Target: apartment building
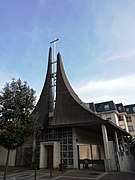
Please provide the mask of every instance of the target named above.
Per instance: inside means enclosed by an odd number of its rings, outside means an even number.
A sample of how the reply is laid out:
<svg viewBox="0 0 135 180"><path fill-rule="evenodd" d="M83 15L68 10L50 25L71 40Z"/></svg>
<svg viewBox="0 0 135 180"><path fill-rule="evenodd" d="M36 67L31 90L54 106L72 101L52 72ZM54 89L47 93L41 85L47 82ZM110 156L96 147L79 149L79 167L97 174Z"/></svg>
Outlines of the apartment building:
<svg viewBox="0 0 135 180"><path fill-rule="evenodd" d="M135 104L129 105L125 105L125 107L122 103L116 104L112 101L106 101L108 102L103 102L94 104L93 102L91 103L87 103L86 105L94 112L103 119L112 121L114 123L118 126L122 128L124 130L128 132L134 137L135 137Z"/></svg>
<svg viewBox="0 0 135 180"><path fill-rule="evenodd" d="M135 104L133 104L124 106L125 108L126 114L127 112L126 116L128 127L128 129L131 135L135 138Z"/></svg>

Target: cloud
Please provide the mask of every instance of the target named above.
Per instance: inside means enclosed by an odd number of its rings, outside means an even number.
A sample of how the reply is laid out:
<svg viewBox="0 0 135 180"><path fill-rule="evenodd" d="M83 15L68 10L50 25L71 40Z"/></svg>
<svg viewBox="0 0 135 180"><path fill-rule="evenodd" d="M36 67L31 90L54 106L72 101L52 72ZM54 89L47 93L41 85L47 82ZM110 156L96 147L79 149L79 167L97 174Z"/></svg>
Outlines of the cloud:
<svg viewBox="0 0 135 180"><path fill-rule="evenodd" d="M118 78L108 80L98 79L94 81L93 80L88 82L88 83L83 85L83 87L77 88L75 88L76 93L77 93L82 100L82 101L89 102L96 102L94 103L100 102L112 100L116 103L130 104L135 103L135 92L134 94L135 86L135 74L130 74L132 75L125 76Z"/></svg>
<svg viewBox="0 0 135 180"><path fill-rule="evenodd" d="M135 48L134 50L130 50L125 52L119 53L121 54L116 54L108 57L102 58L104 57L97 59L97 63L109 62L121 60L128 60L133 57L135 57Z"/></svg>

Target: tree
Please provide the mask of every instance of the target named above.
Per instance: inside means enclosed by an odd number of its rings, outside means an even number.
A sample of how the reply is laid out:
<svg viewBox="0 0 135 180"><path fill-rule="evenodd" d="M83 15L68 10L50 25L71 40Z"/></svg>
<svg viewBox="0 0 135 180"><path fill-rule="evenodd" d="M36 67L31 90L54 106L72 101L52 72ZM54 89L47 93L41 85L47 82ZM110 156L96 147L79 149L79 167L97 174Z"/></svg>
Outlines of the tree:
<svg viewBox="0 0 135 180"><path fill-rule="evenodd" d="M126 137L126 141L130 150L130 151L134 156L135 154L135 138L131 135Z"/></svg>
<svg viewBox="0 0 135 180"><path fill-rule="evenodd" d="M0 146L3 146L8 151L7 156L5 169L4 176L4 180L6 180L7 173L8 163L10 152L16 149L22 145L26 141L28 137L33 131L34 124L35 118L32 112L34 108L35 104L36 97L35 96L35 91L28 86L26 81L24 82L23 82L19 79L15 80L14 77L11 82L12 83L6 83L4 87L0 93Z"/></svg>

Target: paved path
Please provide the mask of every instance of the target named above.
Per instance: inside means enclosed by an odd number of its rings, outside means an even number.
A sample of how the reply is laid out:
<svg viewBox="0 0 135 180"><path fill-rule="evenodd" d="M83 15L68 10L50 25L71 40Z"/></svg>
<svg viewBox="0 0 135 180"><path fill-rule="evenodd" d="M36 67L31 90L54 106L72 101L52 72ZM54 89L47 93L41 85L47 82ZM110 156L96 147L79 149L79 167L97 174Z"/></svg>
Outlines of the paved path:
<svg viewBox="0 0 135 180"><path fill-rule="evenodd" d="M36 173L36 180L73 180L77 179L75 180L134 180L135 178L135 173L117 172L112 172L110 173L98 171L82 170L67 170L62 173L57 170L55 170L52 172L49 170L37 170ZM10 168L9 167L8 172L7 180L35 180L35 170L18 168ZM3 168L0 168L0 180L3 180Z"/></svg>
<svg viewBox="0 0 135 180"><path fill-rule="evenodd" d="M107 175L100 179L103 180L135 180L135 172L110 172L112 173L108 173Z"/></svg>

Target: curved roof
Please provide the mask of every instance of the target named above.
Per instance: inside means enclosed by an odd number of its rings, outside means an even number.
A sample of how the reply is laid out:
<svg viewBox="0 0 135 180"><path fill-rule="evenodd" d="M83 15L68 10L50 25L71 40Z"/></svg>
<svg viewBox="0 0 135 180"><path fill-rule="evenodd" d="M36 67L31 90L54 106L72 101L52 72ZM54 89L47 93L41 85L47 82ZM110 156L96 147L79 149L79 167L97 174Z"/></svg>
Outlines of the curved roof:
<svg viewBox="0 0 135 180"><path fill-rule="evenodd" d="M68 124L66 125L73 124L77 124L89 122L94 122L92 121L99 123L97 122L103 123L104 120L102 119L89 109L80 99L74 91L69 83L64 70L60 53L58 53L57 58L57 76L56 95L56 105L54 114L54 118L52 122L52 125L63 125Z"/></svg>
<svg viewBox="0 0 135 180"><path fill-rule="evenodd" d="M36 106L36 109L35 110L38 114L38 121L36 126L40 127L41 128L46 127L48 124L49 118L48 120L49 106L49 102L50 102L52 98L52 94L50 86L51 84L51 79L50 79L52 68L51 64L52 62L52 48L50 48L49 51L48 61L48 65L46 77L45 81L40 97Z"/></svg>
<svg viewBox="0 0 135 180"><path fill-rule="evenodd" d="M60 53L58 53L57 58L57 62L56 83L56 99L54 113L53 119L52 116L50 127L63 127L83 125L87 126L91 125L95 127L96 129L96 125L102 124L106 124L110 130L112 129L116 130L125 134L129 134L123 130L119 127L117 126L113 123L109 121L107 121L103 119L98 116L85 105L77 95L72 88L67 78L63 67L62 60ZM41 128L46 128L49 122L49 112L53 111L51 106L50 108L50 101L52 104L53 99L52 94L51 81L52 81L51 77L52 69L51 70L52 64L52 50L51 48L49 49L48 66L46 78L42 92L38 102L36 108L38 111L39 117L38 126Z"/></svg>

